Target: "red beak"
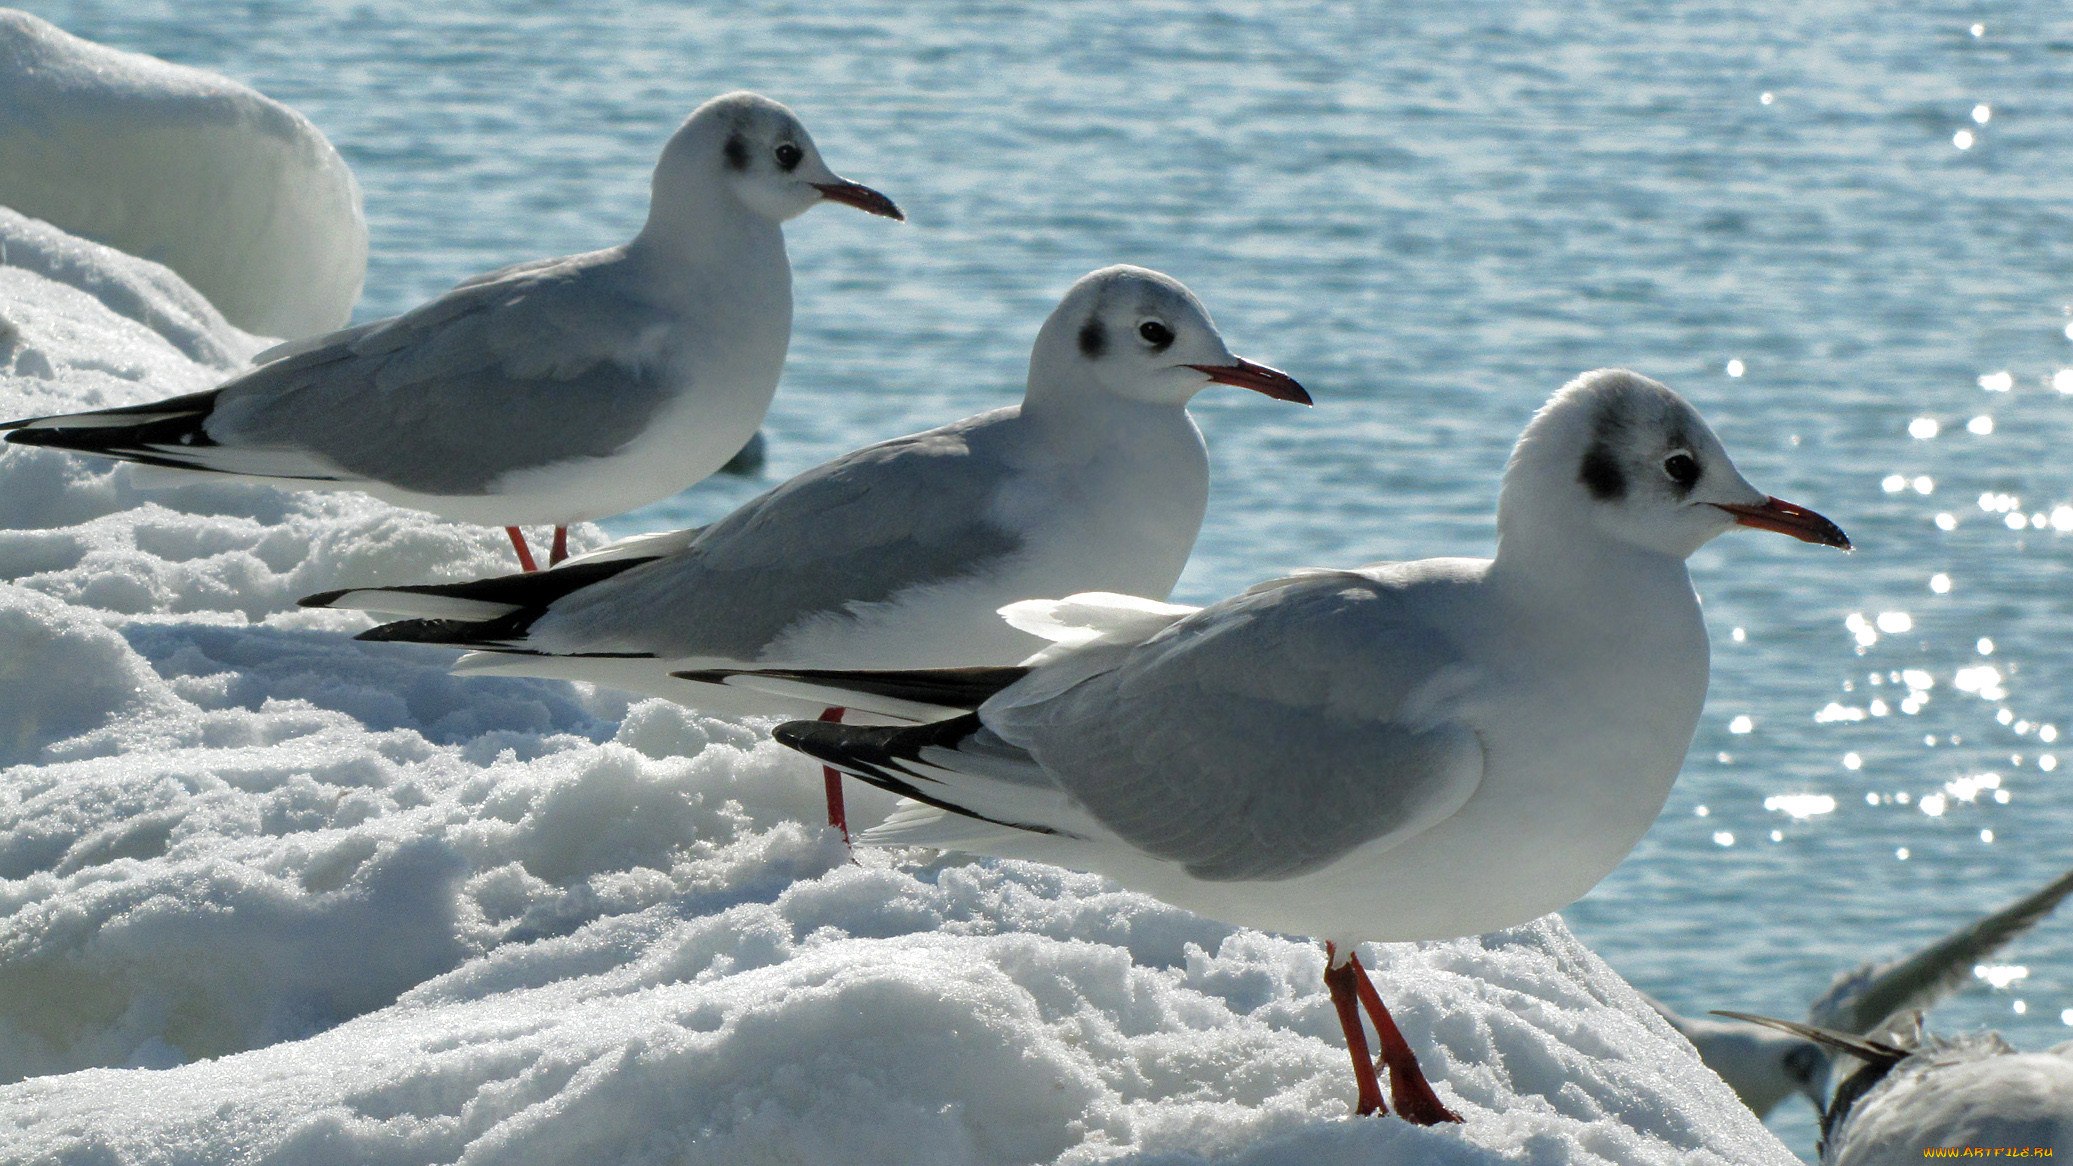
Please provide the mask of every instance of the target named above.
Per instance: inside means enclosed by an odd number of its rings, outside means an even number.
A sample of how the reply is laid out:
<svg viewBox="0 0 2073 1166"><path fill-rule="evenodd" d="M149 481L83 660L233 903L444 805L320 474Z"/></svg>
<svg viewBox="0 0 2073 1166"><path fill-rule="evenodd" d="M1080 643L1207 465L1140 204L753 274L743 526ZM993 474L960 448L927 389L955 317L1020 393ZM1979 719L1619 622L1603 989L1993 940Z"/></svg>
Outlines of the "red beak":
<svg viewBox="0 0 2073 1166"><path fill-rule="evenodd" d="M1847 551L1854 549L1849 537L1832 521L1813 511L1775 497L1769 497L1764 504L1751 506L1717 503L1712 504L1734 516L1736 523L1758 529L1782 533L1806 542L1838 548Z"/></svg>
<svg viewBox="0 0 2073 1166"><path fill-rule="evenodd" d="M1277 369L1236 357L1236 362L1229 365L1187 365L1205 374L1213 381L1253 390L1274 399L1299 403L1307 406L1313 403L1309 393L1292 377Z"/></svg>
<svg viewBox="0 0 2073 1166"><path fill-rule="evenodd" d="M893 201L878 191L860 184L844 181L812 184L824 198L851 206L871 214L889 218L899 221L905 221L905 216Z"/></svg>

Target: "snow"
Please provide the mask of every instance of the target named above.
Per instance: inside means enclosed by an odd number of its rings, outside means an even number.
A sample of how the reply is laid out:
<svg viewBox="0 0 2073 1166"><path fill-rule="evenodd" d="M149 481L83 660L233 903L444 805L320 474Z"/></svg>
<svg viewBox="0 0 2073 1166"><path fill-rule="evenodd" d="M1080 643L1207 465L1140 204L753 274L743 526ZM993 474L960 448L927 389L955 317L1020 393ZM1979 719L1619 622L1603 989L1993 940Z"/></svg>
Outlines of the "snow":
<svg viewBox="0 0 2073 1166"><path fill-rule="evenodd" d="M28 13L0 8L0 204L171 267L239 327L266 336L298 338L344 325L361 289L367 258L367 234L357 182L330 142L304 116L226 77L83 41Z"/></svg>
<svg viewBox="0 0 2073 1166"><path fill-rule="evenodd" d="M755 731L672 705L547 681L449 676L450 652L349 640L362 616L294 608L294 597L326 588L469 576L505 568L501 533L457 527L360 498L206 484L141 494L124 467L12 447L0 462L0 904L0 1160L29 1163L1101 1162L1788 1163L1794 1160L1631 989L1552 918L1483 938L1368 950L1380 987L1462 1128L1349 1117L1353 1085L1314 943L1221 926L1080 873L908 851L846 854L819 819L818 773ZM0 350L0 415L89 406L203 388L256 347L165 270L0 211L8 340ZM856 790L853 816L883 815L888 800Z"/></svg>

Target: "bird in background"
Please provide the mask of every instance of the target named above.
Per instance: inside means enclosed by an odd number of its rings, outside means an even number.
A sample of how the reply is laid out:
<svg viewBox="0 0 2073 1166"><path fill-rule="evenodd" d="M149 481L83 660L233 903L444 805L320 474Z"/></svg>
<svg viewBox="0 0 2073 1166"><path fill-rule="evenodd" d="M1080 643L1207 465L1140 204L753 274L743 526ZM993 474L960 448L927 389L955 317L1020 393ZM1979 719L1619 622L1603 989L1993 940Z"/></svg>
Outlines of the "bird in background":
<svg viewBox="0 0 2073 1166"><path fill-rule="evenodd" d="M1715 1013L1778 1031L1816 1044L1839 1068L1837 1083L1821 1112L1821 1131L1816 1151L1823 1166L1895 1166L1936 1156L1931 1149L1954 1150L1948 1157L2054 1157L2057 1150L2073 1150L2073 1040L2039 1053L2022 1053L1994 1032L1943 1039L1923 1032L1920 1012L1911 1010L1891 1021L1878 1036L1861 1036L1818 1026L1726 1010Z"/></svg>
<svg viewBox="0 0 2073 1166"><path fill-rule="evenodd" d="M669 496L719 470L753 438L775 393L790 336L793 295L781 224L826 200L900 220L899 208L879 192L835 175L793 112L766 97L739 91L707 101L670 138L655 169L649 217L630 243L582 254L522 263L476 278L403 315L276 346L259 354L257 367L212 390L149 403L0 424L8 442L113 458L173 472L181 482L206 473L292 489L356 491L458 521L505 526L523 569L537 565L520 526L553 525L550 564L565 558L568 525L621 513Z"/></svg>
<svg viewBox="0 0 2073 1166"><path fill-rule="evenodd" d="M1502 476L1494 559L1442 559L1298 573L1198 610L1113 595L1013 604L1004 616L1055 641L1025 666L947 670L766 670L700 677L911 718L934 711L934 722L889 728L800 720L777 727L778 741L909 800L862 840L1042 861L1094 872L1214 920L1325 939L1327 986L1352 1056L1359 1114L1387 1111L1360 1014L1374 1022L1397 1113L1422 1125L1461 1119L1435 1092L1360 961L1359 942L1448 939L1520 924L1573 902L1619 863L1658 815L1693 736L1708 681L1708 641L1685 558L1737 524L1848 550L1850 541L1830 520L1751 487L1694 408L1664 386L1628 371L1602 369L1561 388L1527 426Z"/></svg>
<svg viewBox="0 0 2073 1166"><path fill-rule="evenodd" d="M2073 890L2073 870L2044 887L1959 928L1909 955L1885 961L1869 961L1837 975L1827 990L1810 1007L1805 1025L1858 1038L1874 1038L1974 980L1974 968L2048 916ZM1790 1095L1806 1096L1818 1113L1826 1110L1835 1066L1835 1047L1789 1030L1684 1016L1644 993L1650 1004L1693 1045L1706 1065L1725 1080L1752 1111L1765 1118Z"/></svg>
<svg viewBox="0 0 2073 1166"><path fill-rule="evenodd" d="M1098 589L1165 597L1187 561L1204 517L1210 476L1206 447L1186 405L1202 389L1221 383L1304 405L1311 399L1296 379L1233 354L1198 298L1172 277L1138 267L1113 265L1077 280L1037 333L1023 402L867 447L800 474L705 528L634 539L544 572L454 584L341 590L306 598L306 606L354 608L420 617L362 632L365 640L428 643L467 649L456 671L581 679L735 715L843 716L843 703L709 682L694 673L758 667L899 668L1020 662L1045 642L1000 620L998 608L1028 597ZM839 774L823 773L830 823L848 834Z"/></svg>

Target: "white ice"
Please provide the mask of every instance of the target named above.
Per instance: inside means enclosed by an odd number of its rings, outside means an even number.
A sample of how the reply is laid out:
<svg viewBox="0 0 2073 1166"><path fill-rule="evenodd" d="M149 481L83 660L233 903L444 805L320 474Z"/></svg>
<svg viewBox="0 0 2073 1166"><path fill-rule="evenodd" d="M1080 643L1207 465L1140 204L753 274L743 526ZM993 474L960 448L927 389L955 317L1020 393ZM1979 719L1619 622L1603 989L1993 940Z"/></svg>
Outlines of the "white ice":
<svg viewBox="0 0 2073 1166"><path fill-rule="evenodd" d="M331 330L345 323L363 285L368 240L357 182L333 146L303 115L229 78L81 40L30 14L0 8L0 204L172 268L239 327L261 335L290 338Z"/></svg>
<svg viewBox="0 0 2073 1166"><path fill-rule="evenodd" d="M1793 1159L1630 988L1552 918L1480 939L1370 950L1379 984L1461 1128L1351 1118L1352 1080L1313 944L1214 924L1092 878L1031 864L869 853L854 867L819 819L817 771L748 728L557 682L448 676L449 652L350 641L360 615L295 609L295 596L340 585L456 578L505 568L502 538L354 498L211 484L141 495L120 466L13 447L0 457L0 822L0 1159L13 1163L1046 1162L1791 1163ZM164 270L2 212L0 415L138 400L207 386L255 346Z"/></svg>

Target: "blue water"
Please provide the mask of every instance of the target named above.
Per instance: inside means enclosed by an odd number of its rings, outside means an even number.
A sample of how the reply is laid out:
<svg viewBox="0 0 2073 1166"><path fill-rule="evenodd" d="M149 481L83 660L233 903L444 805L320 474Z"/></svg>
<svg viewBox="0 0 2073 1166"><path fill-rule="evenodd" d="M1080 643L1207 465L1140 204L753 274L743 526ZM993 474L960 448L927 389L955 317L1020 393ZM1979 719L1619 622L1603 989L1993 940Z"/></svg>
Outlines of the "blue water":
<svg viewBox="0 0 2073 1166"><path fill-rule="evenodd" d="M1747 532L1717 541L1692 564L1716 642L1713 695L1670 809L1632 858L1567 917L1627 977L1677 1006L1798 1014L1837 970L1924 940L2073 866L2073 507L2073 244L2073 17L2052 1L1922 6L1814 4L1257 5L1217 14L1191 4L794 4L698 9L653 0L577 5L28 2L27 7L88 38L228 73L300 108L332 137L364 184L373 250L362 316L391 314L493 265L621 241L641 219L655 150L691 106L724 88L756 87L795 106L837 169L898 199L908 227L828 207L791 226L799 312L764 482L717 481L613 526L620 533L705 521L785 476L852 447L1015 399L1034 328L1073 278L1097 265L1130 260L1177 274L1208 302L1237 352L1293 370L1318 397L1312 413L1229 392L1198 399L1217 475L1209 520L1178 597L1206 601L1293 566L1488 551L1495 481L1515 433L1546 394L1581 369L1624 364L1664 379L1694 399L1758 486L1829 513L1860 542L1854 557ZM1935 1013L1938 1029L1996 1027L2027 1048L2073 1039L2073 910L2007 955L2028 977L1971 990ZM1767 797L1831 797L1833 809L1796 819ZM1804 1106L1773 1123L1795 1147L1812 1143Z"/></svg>

